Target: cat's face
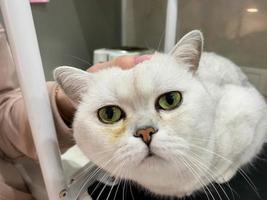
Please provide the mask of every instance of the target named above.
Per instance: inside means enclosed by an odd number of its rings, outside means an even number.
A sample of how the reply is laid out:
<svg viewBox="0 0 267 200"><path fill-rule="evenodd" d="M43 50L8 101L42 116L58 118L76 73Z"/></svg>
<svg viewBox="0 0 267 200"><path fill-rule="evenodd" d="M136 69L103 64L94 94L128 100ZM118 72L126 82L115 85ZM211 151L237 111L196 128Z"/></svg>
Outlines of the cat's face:
<svg viewBox="0 0 267 200"><path fill-rule="evenodd" d="M143 63L128 71L124 71L117 68L106 69L94 75L94 79L89 86L90 91L84 95L75 117L74 128L74 136L78 145L93 162L117 176L134 180L146 186L151 186L154 182L159 187L158 183L176 192L178 187L182 189L184 181L190 179L194 180L194 175L188 172L186 164L188 158L194 153L203 158L209 166L209 155L201 153L200 148L212 148L212 140L208 140L212 122L212 109L209 95L189 71L180 67L172 57L158 54L153 56L151 60ZM174 180L173 187L167 186L163 179ZM182 185L178 186L176 180ZM170 194L169 190L166 194Z"/></svg>
<svg viewBox="0 0 267 200"><path fill-rule="evenodd" d="M214 155L208 152L214 151L214 139L211 133L214 116L214 109L212 100L206 90L194 75L199 59L201 51L201 36L196 33L190 33L176 48L175 52L169 55L157 54L153 55L151 60L146 61L129 70L124 70L114 67L100 71L94 74L90 74L69 68L57 72L59 77L75 74L76 82L71 79L58 78L59 83L65 88L66 93L74 99L81 98L73 125L75 141L89 159L112 174L117 177L133 180L153 192L164 195L186 196L212 180L203 178L214 163ZM199 167L199 161L206 167Z"/></svg>

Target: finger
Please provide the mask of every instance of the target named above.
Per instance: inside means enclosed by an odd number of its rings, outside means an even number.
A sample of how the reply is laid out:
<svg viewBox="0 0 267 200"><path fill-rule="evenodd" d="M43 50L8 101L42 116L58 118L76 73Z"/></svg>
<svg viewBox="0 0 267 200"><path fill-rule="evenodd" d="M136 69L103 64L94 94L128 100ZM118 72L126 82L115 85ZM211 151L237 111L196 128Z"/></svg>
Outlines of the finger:
<svg viewBox="0 0 267 200"><path fill-rule="evenodd" d="M135 66L135 62L136 56L119 56L121 57L117 57L111 61L111 64L115 65L113 66L118 66L122 68L123 69L127 69L131 68Z"/></svg>
<svg viewBox="0 0 267 200"><path fill-rule="evenodd" d="M109 62L98 63L94 65L87 69L88 72L95 72L99 70L103 69L107 67L110 67L111 65L111 61L107 61Z"/></svg>
<svg viewBox="0 0 267 200"><path fill-rule="evenodd" d="M151 59L152 55L143 55L141 56L123 56L117 57L114 59L110 61L101 63L98 63L89 68L87 71L91 72L95 72L102 69L113 66L117 66L121 68L122 69L129 69L140 63L145 61Z"/></svg>
<svg viewBox="0 0 267 200"><path fill-rule="evenodd" d="M121 57L116 57L116 58L110 61L101 63L98 63L94 65L87 70L89 72L95 72L102 69L113 66L117 66L123 69L128 69L134 66L135 64L135 56L119 56Z"/></svg>
<svg viewBox="0 0 267 200"><path fill-rule="evenodd" d="M150 60L152 56L153 55L143 55L135 57L135 64L138 64L143 62L147 60Z"/></svg>
<svg viewBox="0 0 267 200"><path fill-rule="evenodd" d="M152 55L149 55L145 54L147 55L135 56L121 56L114 59L112 64L114 64L121 67L123 69L128 69L133 67L138 64L150 59L151 59Z"/></svg>

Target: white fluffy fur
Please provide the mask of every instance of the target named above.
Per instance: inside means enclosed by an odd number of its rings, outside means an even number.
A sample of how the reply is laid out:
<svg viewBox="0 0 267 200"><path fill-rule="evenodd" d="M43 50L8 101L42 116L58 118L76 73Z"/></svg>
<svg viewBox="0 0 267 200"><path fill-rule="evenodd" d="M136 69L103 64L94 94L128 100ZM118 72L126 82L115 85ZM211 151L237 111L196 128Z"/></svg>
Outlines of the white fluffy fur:
<svg viewBox="0 0 267 200"><path fill-rule="evenodd" d="M86 81L76 81L83 72L74 71L70 68L59 69L71 72L66 77L62 76L56 78L67 93L74 88L87 87L86 92L80 93L82 100L78 107L73 126L76 142L89 159L115 176L132 180L156 194L163 195L168 195L180 197L189 195L212 182L222 183L232 178L240 167L249 162L258 154L262 147L266 134L267 121L266 104L263 98L255 88L248 82L246 77L236 65L227 59L212 53L203 53L198 68L195 72L187 69L191 66L179 59L179 55L183 55L183 49L193 48L192 52L200 51L202 36L196 37L200 39L198 45L194 45L196 33L192 35L188 34L185 40L179 43L188 47L182 46L173 50L172 55L168 55L157 53L149 60L144 62L129 70L122 70L115 66L90 75ZM125 111L126 119L111 125L101 123L97 116L97 111L100 107L111 104L117 105ZM183 96L183 103L177 108L170 111L156 111L155 102L158 96L169 91L180 91ZM151 144L151 150L156 156L146 158L148 149L142 140L133 136L136 126L147 125L156 127L158 131L153 137ZM113 138L113 132L125 125L120 137ZM198 59L197 56L188 59ZM76 83L83 84L77 87ZM198 60L193 61L198 64Z"/></svg>

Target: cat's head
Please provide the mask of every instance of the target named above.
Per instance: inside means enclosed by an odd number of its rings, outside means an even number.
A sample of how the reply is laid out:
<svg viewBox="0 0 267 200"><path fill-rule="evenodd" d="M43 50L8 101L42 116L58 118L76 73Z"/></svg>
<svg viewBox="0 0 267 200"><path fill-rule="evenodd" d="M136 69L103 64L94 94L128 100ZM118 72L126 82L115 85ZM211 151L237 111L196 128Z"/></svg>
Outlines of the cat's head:
<svg viewBox="0 0 267 200"><path fill-rule="evenodd" d="M116 66L105 69L95 73L90 73L69 67L61 67L56 69L55 78L68 96L74 101L78 103L78 107L73 125L75 140L81 149L89 159L115 176L133 180L155 193L165 195L184 196L208 183L210 180L199 180L207 170L198 169L200 159L207 169L211 167L214 155L207 151L213 151L214 143L211 132L213 122L214 106L209 94L199 81L195 74L198 69L199 62L202 51L203 41L201 32L193 31L183 37L169 54L155 53L150 60L144 62L129 70L123 70Z"/></svg>

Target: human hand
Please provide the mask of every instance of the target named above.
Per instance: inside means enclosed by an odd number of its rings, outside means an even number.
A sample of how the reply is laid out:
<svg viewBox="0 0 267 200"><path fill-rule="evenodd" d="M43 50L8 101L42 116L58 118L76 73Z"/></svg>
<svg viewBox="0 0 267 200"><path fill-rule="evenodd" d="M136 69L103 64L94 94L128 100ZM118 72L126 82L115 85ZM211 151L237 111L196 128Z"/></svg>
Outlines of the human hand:
<svg viewBox="0 0 267 200"><path fill-rule="evenodd" d="M93 73L99 70L113 66L117 66L121 68L126 70L131 68L140 63L151 58L151 55L143 55L141 56L121 56L114 59L110 61L96 64L90 67L87 71ZM56 95L55 95L57 107L60 114L65 123L70 126L72 122L76 108L75 107L71 101L59 87L58 87L56 91Z"/></svg>
<svg viewBox="0 0 267 200"><path fill-rule="evenodd" d="M123 69L129 69L142 62L151 58L151 55L144 55L140 56L123 56L117 57L114 59L110 61L101 63L98 63L94 65L87 70L89 72L95 72L101 69L102 69L113 66L117 66Z"/></svg>

